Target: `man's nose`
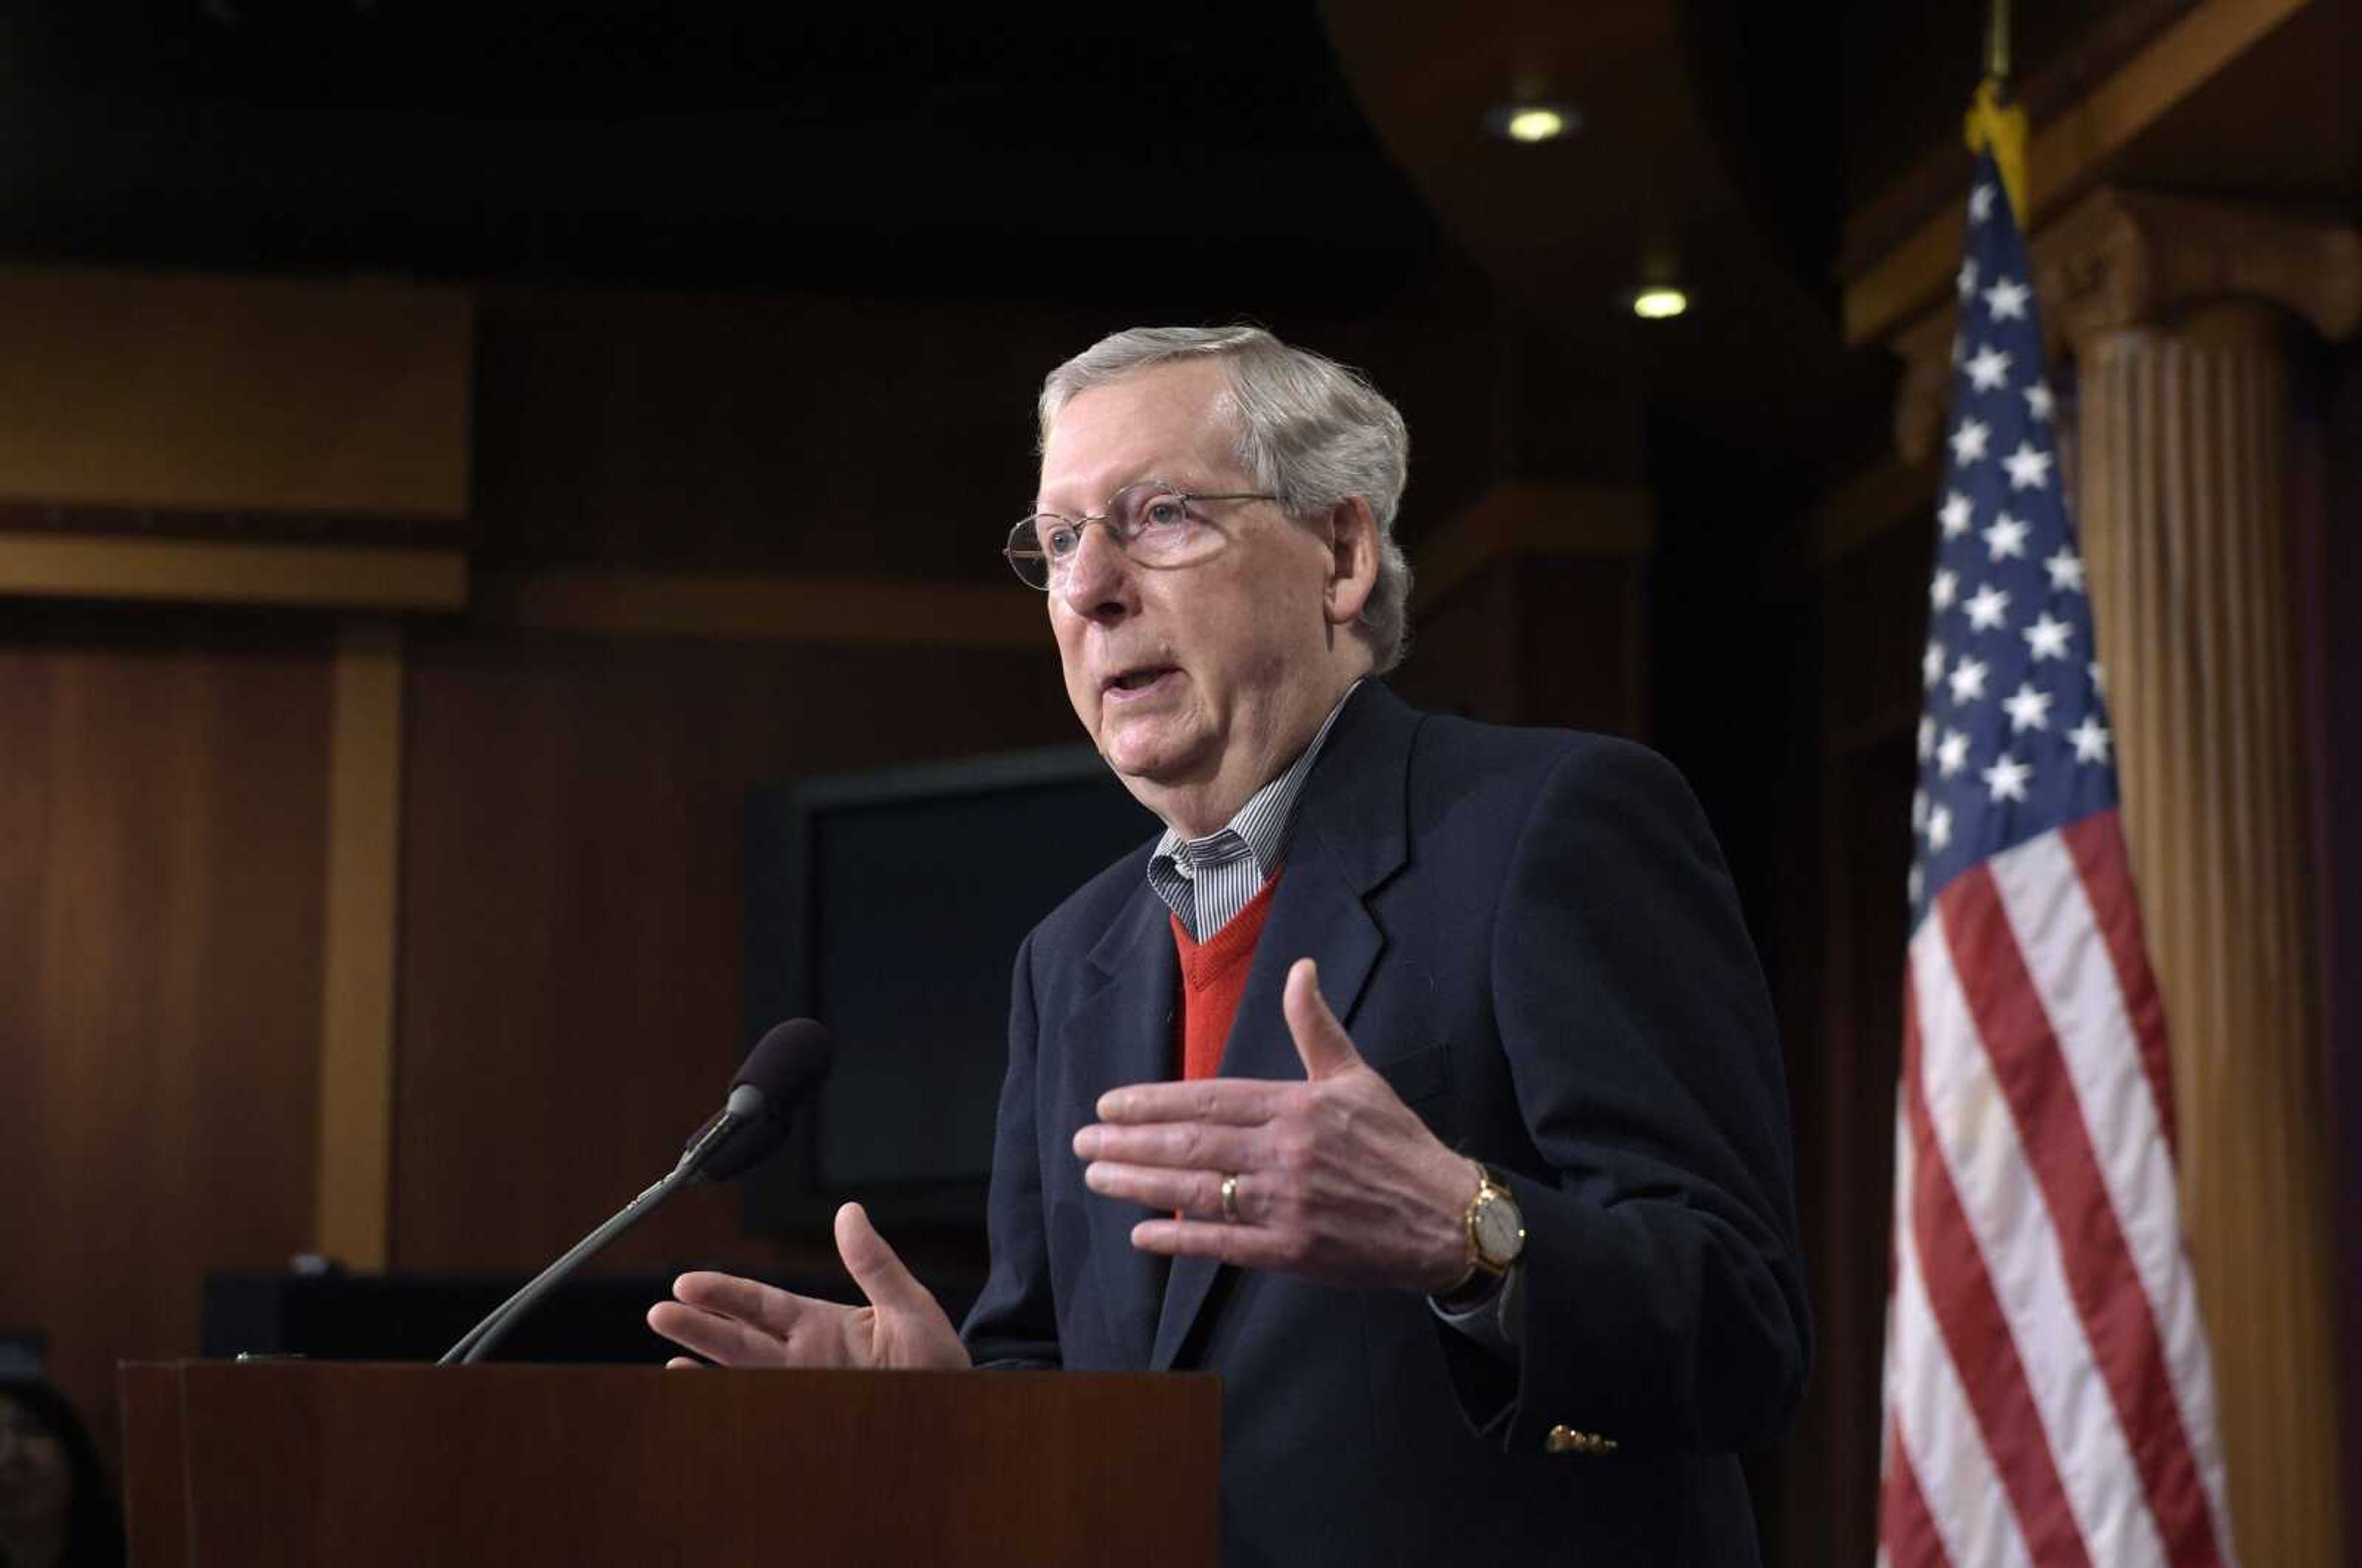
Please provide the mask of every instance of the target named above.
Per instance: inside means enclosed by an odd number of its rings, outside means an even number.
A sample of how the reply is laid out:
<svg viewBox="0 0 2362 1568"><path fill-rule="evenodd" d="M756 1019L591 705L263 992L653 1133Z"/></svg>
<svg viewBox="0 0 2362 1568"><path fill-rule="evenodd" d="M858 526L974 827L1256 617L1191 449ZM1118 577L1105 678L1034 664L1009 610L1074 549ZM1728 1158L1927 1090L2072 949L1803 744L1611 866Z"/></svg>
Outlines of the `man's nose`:
<svg viewBox="0 0 2362 1568"><path fill-rule="evenodd" d="M1074 552L1065 562L1056 588L1074 614L1101 620L1130 609L1132 563L1118 544L1109 527L1102 524L1083 528Z"/></svg>

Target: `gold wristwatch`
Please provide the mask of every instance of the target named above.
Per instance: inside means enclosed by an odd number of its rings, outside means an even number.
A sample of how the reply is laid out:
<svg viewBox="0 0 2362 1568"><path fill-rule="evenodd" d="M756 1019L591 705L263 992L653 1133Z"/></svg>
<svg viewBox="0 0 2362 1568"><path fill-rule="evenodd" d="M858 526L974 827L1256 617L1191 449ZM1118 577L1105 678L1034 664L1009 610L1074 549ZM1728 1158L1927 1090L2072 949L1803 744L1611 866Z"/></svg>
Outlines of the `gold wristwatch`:
<svg viewBox="0 0 2362 1568"><path fill-rule="evenodd" d="M1521 1253L1527 1237L1521 1215L1512 1194L1486 1165L1473 1162L1481 1181L1477 1190L1469 1202L1463 1219L1468 1269L1460 1281L1436 1297L1440 1301L1468 1296L1481 1280L1486 1289L1506 1274Z"/></svg>

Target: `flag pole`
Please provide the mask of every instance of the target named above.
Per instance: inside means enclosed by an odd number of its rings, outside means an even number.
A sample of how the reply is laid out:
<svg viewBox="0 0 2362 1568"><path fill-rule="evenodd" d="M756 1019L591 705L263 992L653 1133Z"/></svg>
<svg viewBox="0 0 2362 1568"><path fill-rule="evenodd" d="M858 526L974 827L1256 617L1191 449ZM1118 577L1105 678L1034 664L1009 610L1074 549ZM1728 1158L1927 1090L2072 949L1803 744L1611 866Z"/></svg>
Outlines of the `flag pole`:
<svg viewBox="0 0 2362 1568"><path fill-rule="evenodd" d="M1990 0L1987 39L1987 76L1997 83L2006 83L2010 73L2010 0Z"/></svg>

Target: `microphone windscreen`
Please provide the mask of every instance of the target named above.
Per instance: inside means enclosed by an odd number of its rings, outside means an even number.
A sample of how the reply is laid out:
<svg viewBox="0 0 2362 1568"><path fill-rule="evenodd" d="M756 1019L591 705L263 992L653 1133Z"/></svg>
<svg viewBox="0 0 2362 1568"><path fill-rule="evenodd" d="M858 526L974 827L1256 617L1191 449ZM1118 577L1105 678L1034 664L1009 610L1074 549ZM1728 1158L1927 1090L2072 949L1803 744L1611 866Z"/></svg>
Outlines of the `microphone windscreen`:
<svg viewBox="0 0 2362 1568"><path fill-rule="evenodd" d="M732 1132L705 1159L698 1174L706 1181L730 1180L768 1156L787 1138L797 1105L826 1074L833 1061L833 1045L829 1031L814 1020L796 1019L778 1024L765 1033L745 1058L733 1082L734 1090L745 1087L759 1090L763 1098L763 1114Z"/></svg>
<svg viewBox="0 0 2362 1568"><path fill-rule="evenodd" d="M765 1032L745 1058L732 1082L732 1087L751 1086L760 1089L773 1105L801 1093L828 1072L833 1062L833 1041L827 1028L812 1019L800 1018L780 1022Z"/></svg>

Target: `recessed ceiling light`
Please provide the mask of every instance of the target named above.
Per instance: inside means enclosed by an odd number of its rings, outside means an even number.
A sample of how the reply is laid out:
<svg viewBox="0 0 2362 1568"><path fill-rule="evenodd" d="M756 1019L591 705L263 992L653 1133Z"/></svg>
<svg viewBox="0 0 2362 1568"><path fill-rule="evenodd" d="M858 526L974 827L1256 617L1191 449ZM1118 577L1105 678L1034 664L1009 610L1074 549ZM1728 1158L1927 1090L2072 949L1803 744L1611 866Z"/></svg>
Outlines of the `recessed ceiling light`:
<svg viewBox="0 0 2362 1568"><path fill-rule="evenodd" d="M1659 286L1639 290L1631 298L1631 309L1636 315L1645 320L1664 320L1685 314L1690 303L1688 296L1679 289Z"/></svg>
<svg viewBox="0 0 2362 1568"><path fill-rule="evenodd" d="M1486 117L1487 127L1499 138L1525 144L1538 144L1562 138L1574 133L1581 127L1581 116L1571 105L1557 103L1524 102L1497 106Z"/></svg>

